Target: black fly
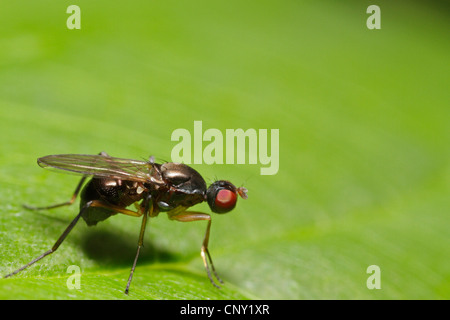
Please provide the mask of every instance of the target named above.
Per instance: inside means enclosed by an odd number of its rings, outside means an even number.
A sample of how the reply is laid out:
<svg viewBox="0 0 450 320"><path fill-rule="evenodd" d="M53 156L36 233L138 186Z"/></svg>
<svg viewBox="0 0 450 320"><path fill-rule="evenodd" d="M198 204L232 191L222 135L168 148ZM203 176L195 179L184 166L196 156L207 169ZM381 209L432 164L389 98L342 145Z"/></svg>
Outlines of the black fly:
<svg viewBox="0 0 450 320"><path fill-rule="evenodd" d="M228 181L222 180L214 182L207 188L205 181L197 171L184 164L167 162L160 164L155 163L151 157L149 161L141 161L111 157L103 152L98 155L83 155L73 154L51 155L37 159L41 167L63 170L83 175L71 199L66 202L45 207L24 206L30 210L50 209L73 204L86 179L91 177L82 190L80 196L80 211L58 239L52 248L17 270L5 276L6 278L16 274L48 255L56 251L78 221L81 216L90 227L118 213L136 217L142 217L142 221L137 250L125 290L126 295L129 289L142 244L148 217L155 217L161 212L167 212L169 219L184 222L207 220L206 232L201 249L201 256L208 276L214 286L219 287L211 275L211 270L219 282L223 283L216 273L208 248L211 220L210 214L186 210L191 207L206 200L211 210L216 213L227 213L235 207L238 195L247 200L247 190L242 187L238 188ZM136 211L126 208L135 203Z"/></svg>

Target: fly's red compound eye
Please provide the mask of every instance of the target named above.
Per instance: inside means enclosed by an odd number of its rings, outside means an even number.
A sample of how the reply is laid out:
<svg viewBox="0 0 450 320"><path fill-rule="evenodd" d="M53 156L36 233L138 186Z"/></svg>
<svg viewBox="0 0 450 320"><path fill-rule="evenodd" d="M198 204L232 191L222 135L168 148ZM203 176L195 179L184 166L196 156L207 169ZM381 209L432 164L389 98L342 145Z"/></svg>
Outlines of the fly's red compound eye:
<svg viewBox="0 0 450 320"><path fill-rule="evenodd" d="M237 198L236 193L230 190L226 189L222 189L217 192L215 199L215 207L220 210L227 211L233 209L236 204Z"/></svg>

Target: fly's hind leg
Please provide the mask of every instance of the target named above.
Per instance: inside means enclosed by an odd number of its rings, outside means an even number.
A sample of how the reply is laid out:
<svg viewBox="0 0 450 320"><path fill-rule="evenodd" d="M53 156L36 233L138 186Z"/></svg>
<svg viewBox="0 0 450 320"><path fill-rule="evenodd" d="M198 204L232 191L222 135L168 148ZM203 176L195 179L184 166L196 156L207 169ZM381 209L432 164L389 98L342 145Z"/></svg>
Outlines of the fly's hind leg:
<svg viewBox="0 0 450 320"><path fill-rule="evenodd" d="M52 205L48 206L38 207L32 206L25 204L21 205L25 208L31 210L44 210L56 208L73 204L75 202L76 198L80 191L83 184L88 176L83 176L77 186L70 200L69 200L65 202ZM110 157L107 153L102 151L98 154L106 157Z"/></svg>
<svg viewBox="0 0 450 320"><path fill-rule="evenodd" d="M65 202L48 206L39 207L31 206L24 204L22 206L27 209L32 210L43 210L56 208L73 204L81 188L87 177L88 176L83 176L77 186L70 200L69 200Z"/></svg>
<svg viewBox="0 0 450 320"><path fill-rule="evenodd" d="M221 283L224 283L220 278L216 272L211 256L208 249L209 235L210 235L211 219L210 215L205 213L190 211L185 211L179 213L169 214L169 219L183 222L187 222L205 220L207 221L207 226L204 238L201 249L201 255L205 269L209 278L211 282L215 287L220 288L216 283L211 275L209 265L213 273L217 280Z"/></svg>
<svg viewBox="0 0 450 320"><path fill-rule="evenodd" d="M12 276L16 274L37 262L45 257L50 254L56 251L76 224L81 216L82 216L83 212L87 209L92 205L92 201L86 203L75 218L73 220L61 235L52 247L52 248L42 254L25 265L11 273L3 277L7 278Z"/></svg>
<svg viewBox="0 0 450 320"><path fill-rule="evenodd" d="M40 260L56 251L76 224L85 211L92 207L97 207L104 208L110 210L127 215L138 217L142 216L144 213L143 209L136 212L123 208L107 204L101 201L97 200L93 200L87 202L81 209L77 216L76 216L50 249L45 252L25 265L9 274L5 275L4 278L10 277L18 273L32 265Z"/></svg>

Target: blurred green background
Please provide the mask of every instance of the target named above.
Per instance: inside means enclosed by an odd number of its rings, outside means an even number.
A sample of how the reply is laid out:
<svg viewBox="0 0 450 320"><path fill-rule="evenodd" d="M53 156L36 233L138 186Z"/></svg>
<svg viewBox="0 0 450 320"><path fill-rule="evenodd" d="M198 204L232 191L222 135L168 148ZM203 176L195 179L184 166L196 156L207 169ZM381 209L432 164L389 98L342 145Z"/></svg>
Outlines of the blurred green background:
<svg viewBox="0 0 450 320"><path fill-rule="evenodd" d="M56 253L13 278L0 279L0 299L450 299L449 167L449 5L438 2L402 1L229 1L225 2L193 1L20 1L0 3L0 227L0 274L7 274L47 250L77 213L78 205L41 212L25 211L20 204L49 205L69 198L79 178L43 170L36 165L36 158L47 154L72 153L96 154L102 150L122 158L169 160L174 143L170 139L173 130L184 127L192 132L194 120L203 120L203 129L279 129L280 167L276 176L260 176L260 165L193 165L209 183L218 177L249 188L249 200L239 202L232 214L214 215L209 249L225 284L220 291L210 285L199 255L205 224L170 222L163 214L150 221L129 296L123 294L137 242L141 220L119 215L90 228L81 221ZM81 8L81 30L68 30L66 8L73 3ZM381 30L368 30L366 8L373 3L381 8ZM81 290L69 290L66 284L70 264L81 267ZM380 266L381 289L369 290L366 284L370 264ZM195 209L210 212L204 203Z"/></svg>

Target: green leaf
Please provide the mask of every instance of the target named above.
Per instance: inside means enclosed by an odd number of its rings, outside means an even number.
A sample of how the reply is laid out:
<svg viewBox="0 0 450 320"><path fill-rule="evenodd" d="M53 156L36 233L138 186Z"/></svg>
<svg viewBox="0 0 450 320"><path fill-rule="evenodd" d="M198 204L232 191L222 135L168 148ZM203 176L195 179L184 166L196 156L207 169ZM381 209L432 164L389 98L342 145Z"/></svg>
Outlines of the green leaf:
<svg viewBox="0 0 450 320"><path fill-rule="evenodd" d="M163 213L150 219L129 295L123 293L137 248L140 219L118 214L92 228L80 221L57 251L17 275L0 280L0 299L450 299L449 176L449 48L446 10L441 4L412 2L407 5L380 0L381 30L369 30L366 26L368 2L351 1L341 5L330 1L318 2L276 1L211 3L207 1L127 3L80 1L81 30L67 30L67 6L49 1L27 1L4 3L0 12L0 134L2 138L0 157L0 275L8 274L49 249L78 212L78 205L34 212L22 208L22 203L43 206L68 200L80 177L43 170L36 165L36 158L50 154L71 153L96 154L103 150L115 157L169 161L176 141L170 141L173 130L183 127L194 135L194 121L202 121L203 131L215 127L225 136L226 129L279 129L279 169L276 175L260 175L261 159L255 164L192 164L209 183L215 179L227 179L250 190L248 200L239 200L236 209L227 215L212 215L210 250L218 273L225 282L220 290L210 285L199 252L207 224L170 222ZM378 265L381 289L368 289L367 282L373 274L367 271L369 266ZM70 289L74 274L67 272L70 265L80 267L80 289ZM194 210L210 213L207 204L200 204Z"/></svg>

